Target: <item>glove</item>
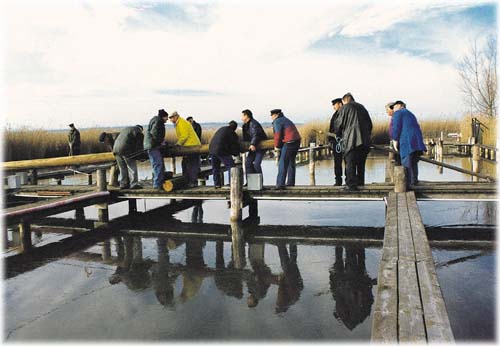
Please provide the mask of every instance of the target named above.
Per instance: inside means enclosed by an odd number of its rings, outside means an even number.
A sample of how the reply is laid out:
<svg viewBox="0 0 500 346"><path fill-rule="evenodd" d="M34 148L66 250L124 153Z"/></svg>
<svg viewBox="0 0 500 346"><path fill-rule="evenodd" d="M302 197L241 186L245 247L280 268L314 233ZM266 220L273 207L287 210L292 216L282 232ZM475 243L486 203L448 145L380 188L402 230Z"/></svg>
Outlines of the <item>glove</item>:
<svg viewBox="0 0 500 346"><path fill-rule="evenodd" d="M393 142L392 142L394 150L397 152L399 151L398 146L398 141L393 140Z"/></svg>

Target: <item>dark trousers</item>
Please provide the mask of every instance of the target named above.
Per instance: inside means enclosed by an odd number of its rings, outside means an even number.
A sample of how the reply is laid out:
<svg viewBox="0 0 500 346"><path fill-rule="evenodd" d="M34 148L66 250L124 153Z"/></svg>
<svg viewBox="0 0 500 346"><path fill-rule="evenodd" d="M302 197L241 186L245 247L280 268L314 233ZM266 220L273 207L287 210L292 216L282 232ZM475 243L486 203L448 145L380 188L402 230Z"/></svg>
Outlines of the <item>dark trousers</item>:
<svg viewBox="0 0 500 346"><path fill-rule="evenodd" d="M224 165L228 170L228 179L229 183L231 181L230 174L231 169L234 165L234 161L232 157L233 156L227 155L229 156L222 156L210 154L211 159L212 163L212 170L214 182L215 187L216 186L221 186L221 174L223 174L223 172L221 172L221 162L225 164Z"/></svg>
<svg viewBox="0 0 500 346"><path fill-rule="evenodd" d="M342 183L342 178L343 172L342 165L343 157L342 153L338 153L334 151L333 153L334 163L335 183L341 185Z"/></svg>
<svg viewBox="0 0 500 346"><path fill-rule="evenodd" d="M188 183L197 183L198 175L200 171L200 161L199 154L195 154L193 155L188 155L183 157L182 162L182 173L183 175L186 179Z"/></svg>
<svg viewBox="0 0 500 346"><path fill-rule="evenodd" d="M369 151L369 147L359 146L348 152L344 157L346 165L346 185L353 187L360 186L364 185L365 179L365 165L367 156Z"/></svg>
<svg viewBox="0 0 500 346"><path fill-rule="evenodd" d="M300 146L300 141L293 142L284 144L281 150L278 166L278 174L276 184L276 186L280 187L285 186L285 181L287 186L295 186L295 172L296 174L295 158L298 150Z"/></svg>
<svg viewBox="0 0 500 346"><path fill-rule="evenodd" d="M247 174L252 173L262 173L261 163L263 159L265 153L266 152L261 150L257 150L255 151L249 151L246 158L245 163L246 172Z"/></svg>
<svg viewBox="0 0 500 346"><path fill-rule="evenodd" d="M401 163L403 167L404 165L407 175L407 187L409 187L409 185L414 185L418 183L418 163L420 156L420 152L414 152L409 155L404 157L401 157Z"/></svg>

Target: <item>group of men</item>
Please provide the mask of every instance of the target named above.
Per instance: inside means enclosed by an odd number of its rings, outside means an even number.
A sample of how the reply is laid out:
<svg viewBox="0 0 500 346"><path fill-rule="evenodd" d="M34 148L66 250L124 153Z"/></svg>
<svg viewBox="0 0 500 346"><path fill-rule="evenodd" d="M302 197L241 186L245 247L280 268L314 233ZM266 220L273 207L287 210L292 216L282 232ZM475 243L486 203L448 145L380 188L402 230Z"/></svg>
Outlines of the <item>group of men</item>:
<svg viewBox="0 0 500 346"><path fill-rule="evenodd" d="M357 190L358 186L363 186L365 182L365 165L367 156L370 150L372 122L368 112L362 104L356 102L352 94L348 93L342 97L332 100L334 113L330 121L329 134L329 141L333 145L334 161L335 185L342 186L342 162L345 161L345 182L347 190ZM406 104L399 100L386 104L386 112L391 118L389 129L389 134L394 150L400 154L400 161L407 171L408 177L407 182L408 188L418 183L418 163L420 155L426 150L421 130L414 114L406 109Z"/></svg>
<svg viewBox="0 0 500 346"><path fill-rule="evenodd" d="M118 133L101 133L99 140L108 145L115 155L120 174L120 188L142 189L138 181L137 158L147 151L153 173L153 188L161 190L165 178L164 153L168 148L165 142L165 123L169 120L173 123L177 139L175 147L201 146L202 127L191 117L183 118L175 111L169 115L164 109L160 109L157 115L152 118L143 134L143 127L139 125L125 128ZM347 190L355 190L365 184L365 165L371 142L372 122L369 114L365 107L356 101L350 92L331 101L335 113L331 116L328 138L333 146L335 185L342 186L343 162L345 163L345 182ZM229 172L235 163L233 157L244 151L248 151L245 162L246 174L262 173L261 164L266 151L260 144L268 138L265 131L248 108L241 112L243 142L248 144L248 148L242 148L236 130L238 125L234 120L216 131L209 144L209 153L212 166L215 188L222 188L222 178L221 163ZM394 148L400 155L401 164L408 170L408 186L418 184L418 165L419 157L426 148L423 142L422 133L415 116L406 107L404 101L396 101L386 104L386 112L391 118L389 133ZM301 137L295 124L283 114L282 109L272 109L270 115L272 120L274 137L274 146L279 155L278 170L275 189L280 189L295 185L295 158L300 147ZM190 187L196 186L200 167L200 155L196 153L183 155L182 166L182 173ZM70 155L80 154L80 134L71 123L68 136L70 147Z"/></svg>

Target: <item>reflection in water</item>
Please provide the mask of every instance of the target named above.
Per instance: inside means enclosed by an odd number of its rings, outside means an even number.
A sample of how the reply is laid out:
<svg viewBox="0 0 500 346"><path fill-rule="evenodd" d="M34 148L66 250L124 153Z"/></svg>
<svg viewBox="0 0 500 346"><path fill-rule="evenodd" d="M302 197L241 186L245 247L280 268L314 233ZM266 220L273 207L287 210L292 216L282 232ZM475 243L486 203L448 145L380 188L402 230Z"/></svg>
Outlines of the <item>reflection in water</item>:
<svg viewBox="0 0 500 346"><path fill-rule="evenodd" d="M353 330L358 325L364 321L370 314L372 305L374 300L372 292L372 279L368 276L365 266L365 249L360 246L352 245L345 247L345 260L343 256L344 248L339 246L335 247L335 262L330 272L330 286L333 297L336 303L334 314L335 318L340 319L349 330Z"/></svg>
<svg viewBox="0 0 500 346"><path fill-rule="evenodd" d="M223 251L224 247L223 241L216 241L216 270L214 274L214 279L216 287L222 292L227 295L239 299L243 298L243 272L235 269L234 255L233 250L231 254L231 259L226 268L225 266L224 255Z"/></svg>
<svg viewBox="0 0 500 346"><path fill-rule="evenodd" d="M273 275L270 269L266 264L264 258L265 244L249 244L248 253L249 260L252 268L252 272L248 277L247 285L248 291L247 306L252 308L258 305L259 300L265 298L269 288L272 283L277 284L277 276Z"/></svg>
<svg viewBox="0 0 500 346"><path fill-rule="evenodd" d="M186 266L187 270L182 272L183 280L183 287L180 296L181 302L185 302L196 296L203 282L204 277L201 274L202 270L206 267L203 256L203 249L206 241L195 239L186 241L185 252L186 250Z"/></svg>
<svg viewBox="0 0 500 346"><path fill-rule="evenodd" d="M296 303L300 299L300 294L304 287L303 283L297 264L297 246L294 244L290 244L290 255L283 243L278 246L280 261L283 272L279 280L278 287L278 294L276 302L276 313L286 312L290 306Z"/></svg>
<svg viewBox="0 0 500 346"><path fill-rule="evenodd" d="M167 240L164 238L157 238L157 250L158 252L157 263L152 265L152 284L154 291L156 297L160 303L165 306L174 306L174 284L178 275L169 272L170 266L170 262L169 251L167 245Z"/></svg>
<svg viewBox="0 0 500 346"><path fill-rule="evenodd" d="M192 223L203 223L203 215L204 213L202 205L203 201L204 200L197 200L195 203L195 204L192 211L191 220Z"/></svg>

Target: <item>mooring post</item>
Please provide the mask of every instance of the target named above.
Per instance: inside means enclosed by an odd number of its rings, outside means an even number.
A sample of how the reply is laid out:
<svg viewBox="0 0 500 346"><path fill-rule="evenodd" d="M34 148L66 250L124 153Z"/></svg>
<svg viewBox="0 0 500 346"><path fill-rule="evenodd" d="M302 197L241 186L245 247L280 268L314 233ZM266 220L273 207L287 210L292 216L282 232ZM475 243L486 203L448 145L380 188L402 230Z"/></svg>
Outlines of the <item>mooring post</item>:
<svg viewBox="0 0 500 346"><path fill-rule="evenodd" d="M31 173L30 185L37 185L38 183L38 176L37 172L38 173L37 169L33 169L32 168Z"/></svg>
<svg viewBox="0 0 500 346"><path fill-rule="evenodd" d="M99 203L101 204L96 204L96 205L98 212L98 221L101 223L106 223L109 221L108 204L106 203ZM98 169L97 172L97 187L98 191L106 191L107 189L106 174L106 170L104 169Z"/></svg>
<svg viewBox="0 0 500 346"><path fill-rule="evenodd" d="M311 146L309 149L309 185L314 186L315 186L315 167L314 148L312 143Z"/></svg>
<svg viewBox="0 0 500 346"><path fill-rule="evenodd" d="M394 191L397 192L406 192L407 190L405 167L403 166L395 166L394 169Z"/></svg>
<svg viewBox="0 0 500 346"><path fill-rule="evenodd" d="M27 222L23 220L19 225L19 231L20 239L21 251L23 252L28 251L32 248L31 233L31 225Z"/></svg>
<svg viewBox="0 0 500 346"><path fill-rule="evenodd" d="M131 214L137 212L137 199L128 199L129 214Z"/></svg>
<svg viewBox="0 0 500 346"><path fill-rule="evenodd" d="M109 185L112 186L118 186L118 172L117 165L115 164L111 166L110 171L110 178Z"/></svg>
<svg viewBox="0 0 500 346"><path fill-rule="evenodd" d="M171 168L172 174L176 174L176 157L174 156L172 156L171 161Z"/></svg>
<svg viewBox="0 0 500 346"><path fill-rule="evenodd" d="M105 263L106 262L110 261L111 257L111 244L109 239L103 241L102 250L102 259Z"/></svg>
<svg viewBox="0 0 500 346"><path fill-rule="evenodd" d="M106 174L106 170L104 169L98 169L97 172L97 185L98 191L106 191L107 189Z"/></svg>
<svg viewBox="0 0 500 346"><path fill-rule="evenodd" d="M389 152L388 154L388 158L386 162L385 178L385 182L393 182L394 179L393 178L395 163L395 153L393 152Z"/></svg>
<svg viewBox="0 0 500 346"><path fill-rule="evenodd" d="M475 173L479 173L480 171L480 148L478 144L474 144L472 147L472 171ZM473 176L473 181L478 181L478 178L475 176Z"/></svg>
<svg viewBox="0 0 500 346"><path fill-rule="evenodd" d="M233 262L236 269L243 269L245 266L245 250L244 233L243 228L240 222L235 222L231 221L232 252Z"/></svg>
<svg viewBox="0 0 500 346"><path fill-rule="evenodd" d="M230 221L235 222L240 221L242 217L243 194L242 173L242 169L241 165L236 164L236 166L232 167L231 170L230 193L230 202L231 208Z"/></svg>

